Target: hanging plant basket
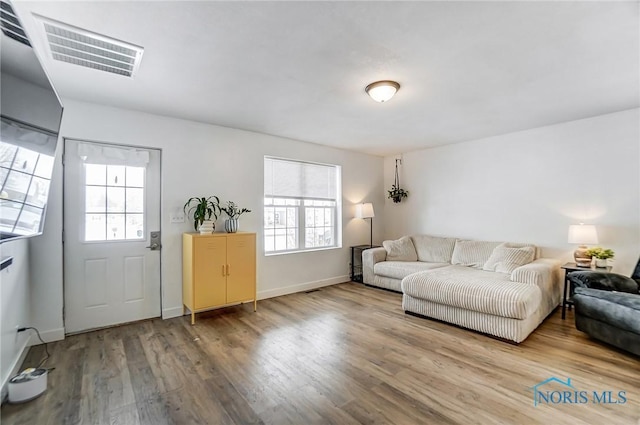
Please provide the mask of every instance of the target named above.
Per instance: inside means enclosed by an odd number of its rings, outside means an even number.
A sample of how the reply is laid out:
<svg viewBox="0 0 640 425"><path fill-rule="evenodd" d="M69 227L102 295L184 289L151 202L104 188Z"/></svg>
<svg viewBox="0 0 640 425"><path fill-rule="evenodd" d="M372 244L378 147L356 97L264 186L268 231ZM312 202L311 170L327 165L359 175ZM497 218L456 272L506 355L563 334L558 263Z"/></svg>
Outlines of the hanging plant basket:
<svg viewBox="0 0 640 425"><path fill-rule="evenodd" d="M398 168L398 162L402 160L396 158L395 171L395 180L392 186L391 190L388 191L388 199L392 199L394 203L400 203L403 198L408 198L409 192L405 190L400 187Z"/></svg>
<svg viewBox="0 0 640 425"><path fill-rule="evenodd" d="M391 191L390 189L388 192L388 198L393 200L394 203L398 203L401 202L402 198L406 198L408 196L408 192L401 188L397 188L394 184Z"/></svg>

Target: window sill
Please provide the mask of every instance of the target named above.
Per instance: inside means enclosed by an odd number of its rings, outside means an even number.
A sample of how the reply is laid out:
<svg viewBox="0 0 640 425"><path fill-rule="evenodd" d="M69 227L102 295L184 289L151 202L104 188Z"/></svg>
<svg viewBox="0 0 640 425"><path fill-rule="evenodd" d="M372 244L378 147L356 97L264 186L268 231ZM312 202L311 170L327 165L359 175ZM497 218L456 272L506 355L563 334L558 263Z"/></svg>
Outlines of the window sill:
<svg viewBox="0 0 640 425"><path fill-rule="evenodd" d="M342 246L334 246L330 247L314 248L299 250L284 251L274 252L264 252L265 257L269 257L276 256L292 254L298 254L314 252L323 251L342 249Z"/></svg>

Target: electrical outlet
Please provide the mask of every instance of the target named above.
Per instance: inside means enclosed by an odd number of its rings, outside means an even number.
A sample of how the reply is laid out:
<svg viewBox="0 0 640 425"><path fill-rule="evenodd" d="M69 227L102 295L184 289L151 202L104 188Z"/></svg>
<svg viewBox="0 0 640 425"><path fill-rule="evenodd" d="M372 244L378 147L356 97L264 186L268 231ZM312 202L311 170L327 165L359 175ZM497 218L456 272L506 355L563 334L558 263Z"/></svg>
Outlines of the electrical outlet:
<svg viewBox="0 0 640 425"><path fill-rule="evenodd" d="M184 214L172 214L170 217L170 222L173 223L183 223L185 222L185 218Z"/></svg>

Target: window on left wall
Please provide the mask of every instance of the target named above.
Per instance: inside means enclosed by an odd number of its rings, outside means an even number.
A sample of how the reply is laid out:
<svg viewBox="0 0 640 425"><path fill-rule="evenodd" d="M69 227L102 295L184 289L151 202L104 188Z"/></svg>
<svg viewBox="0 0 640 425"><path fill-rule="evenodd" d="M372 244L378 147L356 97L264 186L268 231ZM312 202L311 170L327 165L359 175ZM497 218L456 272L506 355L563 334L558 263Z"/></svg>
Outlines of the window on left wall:
<svg viewBox="0 0 640 425"><path fill-rule="evenodd" d="M4 234L18 236L23 236L38 233L43 218L48 195L54 160L53 156L46 155L33 150L0 141L0 231Z"/></svg>
<svg viewBox="0 0 640 425"><path fill-rule="evenodd" d="M264 246L266 254L289 253L339 247L341 246L341 201L341 166L269 157L265 157L264 162L265 193L264 198Z"/></svg>

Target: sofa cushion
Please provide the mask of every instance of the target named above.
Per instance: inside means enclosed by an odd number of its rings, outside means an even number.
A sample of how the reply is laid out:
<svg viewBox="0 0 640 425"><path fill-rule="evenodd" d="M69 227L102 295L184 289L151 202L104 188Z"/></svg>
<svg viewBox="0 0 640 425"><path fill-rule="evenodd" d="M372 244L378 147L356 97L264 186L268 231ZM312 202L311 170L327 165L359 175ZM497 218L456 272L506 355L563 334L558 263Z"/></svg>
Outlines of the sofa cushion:
<svg viewBox="0 0 640 425"><path fill-rule="evenodd" d="M434 269L451 265L448 263L435 263L419 262L397 261L385 261L374 264L374 271L375 275L383 276L401 280L405 277L415 272Z"/></svg>
<svg viewBox="0 0 640 425"><path fill-rule="evenodd" d="M510 275L485 271L462 266L450 266L433 270L414 273L404 278L401 284L403 293L415 298L422 299L441 304L498 316L516 319L525 319L538 310L541 302L541 291L538 286L530 284L510 281Z"/></svg>
<svg viewBox="0 0 640 425"><path fill-rule="evenodd" d="M497 246L493 251L491 255L484 265L482 270L489 271L493 271L501 273L512 273L516 268L530 263L534 260L535 254L535 248L530 246L518 247L514 247L507 243L504 243Z"/></svg>
<svg viewBox="0 0 640 425"><path fill-rule="evenodd" d="M409 236L405 236L397 240L391 240L383 241L383 246L387 252L387 261L417 261L417 255L412 241Z"/></svg>
<svg viewBox="0 0 640 425"><path fill-rule="evenodd" d="M466 240L456 240L452 255L451 264L465 266L481 269L489 258L494 250L501 242L474 241Z"/></svg>
<svg viewBox="0 0 640 425"><path fill-rule="evenodd" d="M456 240L456 238L448 238L425 235L417 235L411 236L417 255L418 261L440 263L450 263Z"/></svg>
<svg viewBox="0 0 640 425"><path fill-rule="evenodd" d="M634 333L640 334L640 304L640 295L634 294L606 291L588 288L577 287L573 298L576 308L576 315L583 315L591 318Z"/></svg>

